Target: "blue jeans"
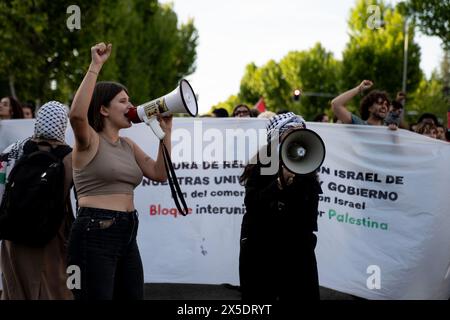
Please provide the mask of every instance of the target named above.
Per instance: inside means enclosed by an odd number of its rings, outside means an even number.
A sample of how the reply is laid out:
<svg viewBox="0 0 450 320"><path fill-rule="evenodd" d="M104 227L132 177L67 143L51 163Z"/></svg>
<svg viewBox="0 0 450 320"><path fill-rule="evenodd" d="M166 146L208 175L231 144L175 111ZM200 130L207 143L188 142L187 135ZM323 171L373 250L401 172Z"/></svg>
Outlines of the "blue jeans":
<svg viewBox="0 0 450 320"><path fill-rule="evenodd" d="M136 240L138 225L138 212L125 212L83 207L78 210L77 217L73 224L69 239L68 252L68 265L74 265L79 267L81 272L81 288L71 289L76 300L109 300L116 299L139 300L143 299L144 285L142 262Z"/></svg>

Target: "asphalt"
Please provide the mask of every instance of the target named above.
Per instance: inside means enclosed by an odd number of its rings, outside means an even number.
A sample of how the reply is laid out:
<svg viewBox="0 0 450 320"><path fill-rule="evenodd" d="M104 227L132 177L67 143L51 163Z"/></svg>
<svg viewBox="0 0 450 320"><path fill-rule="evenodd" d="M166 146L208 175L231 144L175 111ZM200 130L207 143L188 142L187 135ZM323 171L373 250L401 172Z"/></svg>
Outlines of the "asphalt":
<svg viewBox="0 0 450 320"><path fill-rule="evenodd" d="M238 287L227 284L213 285L199 284L147 283L145 286L145 299L148 300L240 300L241 296ZM360 298L344 293L323 287L320 287L320 292L321 300L356 300Z"/></svg>
<svg viewBox="0 0 450 320"><path fill-rule="evenodd" d="M241 295L238 287L227 284L214 285L198 284L161 283L145 283L145 300L241 300ZM357 297L330 289L324 287L320 287L320 292L321 300L353 300L362 299Z"/></svg>

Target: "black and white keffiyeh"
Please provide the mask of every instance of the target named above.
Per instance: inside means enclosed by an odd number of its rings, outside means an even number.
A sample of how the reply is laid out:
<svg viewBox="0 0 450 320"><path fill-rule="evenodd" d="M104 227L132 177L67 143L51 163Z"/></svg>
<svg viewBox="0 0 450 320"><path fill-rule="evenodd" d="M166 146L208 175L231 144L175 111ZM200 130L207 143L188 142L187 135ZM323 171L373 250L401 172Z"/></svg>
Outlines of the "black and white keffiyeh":
<svg viewBox="0 0 450 320"><path fill-rule="evenodd" d="M22 156L23 152L23 147L27 141L31 139L31 137L24 139L16 142L7 147L0 155L0 203L1 203L4 191L5 185L6 185L9 174L14 166L16 161Z"/></svg>
<svg viewBox="0 0 450 320"><path fill-rule="evenodd" d="M36 116L36 120L34 133L34 137L44 139L55 140L61 142L65 142L65 132L66 132L68 116L66 107L62 103L55 101L50 101L43 105L39 110Z"/></svg>
<svg viewBox="0 0 450 320"><path fill-rule="evenodd" d="M36 120L34 130L34 138L53 140L65 143L65 133L67 125L68 115L64 105L56 101L50 101L42 106L39 110L36 116ZM0 155L0 204L5 186L7 182L9 174L17 161L23 154L23 148L26 142L33 137L28 137L28 138L15 142L2 151Z"/></svg>
<svg viewBox="0 0 450 320"><path fill-rule="evenodd" d="M292 112L288 112L283 114L277 115L271 118L269 123L267 127L267 137L269 144L273 138L275 138L274 134L277 130L279 138L285 131L291 128L296 127L306 128L306 124L304 119L300 116L297 115Z"/></svg>

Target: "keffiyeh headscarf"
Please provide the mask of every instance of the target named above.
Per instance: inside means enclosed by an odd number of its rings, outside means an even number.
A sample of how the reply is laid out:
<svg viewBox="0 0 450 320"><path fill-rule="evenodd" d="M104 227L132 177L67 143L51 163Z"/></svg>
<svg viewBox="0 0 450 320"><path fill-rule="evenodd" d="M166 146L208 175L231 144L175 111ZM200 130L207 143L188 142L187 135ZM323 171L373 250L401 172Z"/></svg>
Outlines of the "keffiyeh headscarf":
<svg viewBox="0 0 450 320"><path fill-rule="evenodd" d="M55 101L50 101L43 105L39 110L36 116L36 119L34 133L34 137L43 139L56 140L60 142L65 142L65 134L67 126L68 114L65 106L59 102Z"/></svg>
<svg viewBox="0 0 450 320"><path fill-rule="evenodd" d="M295 127L306 128L306 124L304 119L300 116L297 115L292 112L288 112L283 114L277 115L271 118L269 123L267 127L267 135L268 143L270 143L275 132L278 131L278 136L280 136L289 129Z"/></svg>
<svg viewBox="0 0 450 320"><path fill-rule="evenodd" d="M34 138L51 139L56 140L61 142L65 142L65 132L66 130L68 117L66 107L62 104L56 101L50 101L42 106L37 114L36 118L34 134ZM0 155L0 204L3 196L5 186L9 175L16 162L23 154L23 149L26 142L32 138L28 136L28 138L15 142L2 151Z"/></svg>

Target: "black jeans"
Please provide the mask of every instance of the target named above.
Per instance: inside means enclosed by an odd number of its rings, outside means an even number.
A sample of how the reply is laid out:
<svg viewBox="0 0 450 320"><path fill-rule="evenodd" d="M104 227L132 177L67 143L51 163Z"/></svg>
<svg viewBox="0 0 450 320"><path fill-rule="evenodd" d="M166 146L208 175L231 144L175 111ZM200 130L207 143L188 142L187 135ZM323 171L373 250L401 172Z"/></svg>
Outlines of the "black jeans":
<svg viewBox="0 0 450 320"><path fill-rule="evenodd" d="M120 299L137 300L143 299L144 285L142 262L136 240L138 225L138 212L125 212L83 207L78 210L77 217L73 224L69 239L68 254L68 265L79 266L81 275L81 288L71 289L76 300L103 300Z"/></svg>

